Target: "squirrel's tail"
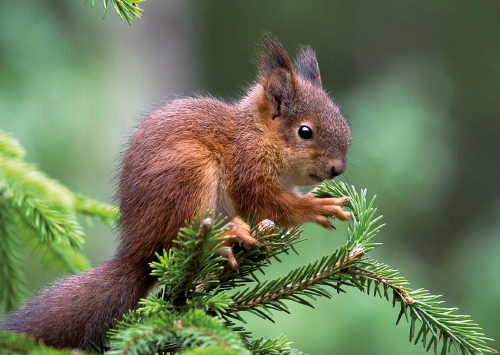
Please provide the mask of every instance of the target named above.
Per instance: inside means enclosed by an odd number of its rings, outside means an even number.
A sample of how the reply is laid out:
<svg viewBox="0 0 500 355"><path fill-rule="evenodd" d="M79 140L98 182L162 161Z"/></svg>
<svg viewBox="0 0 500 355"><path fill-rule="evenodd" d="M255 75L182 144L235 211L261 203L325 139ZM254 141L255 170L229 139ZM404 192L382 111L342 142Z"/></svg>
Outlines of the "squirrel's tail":
<svg viewBox="0 0 500 355"><path fill-rule="evenodd" d="M59 348L78 348L91 351L92 343L99 345L101 337L105 339L107 325L113 325L115 319L120 319L122 314L129 309L136 309L139 299L146 296L154 281L149 275L149 271L135 265L128 264L126 259L118 256L97 267L82 273L71 276L56 282L51 286L39 292L39 294L22 306L18 311L8 315L0 328L4 330L24 333L43 341L47 345Z"/></svg>

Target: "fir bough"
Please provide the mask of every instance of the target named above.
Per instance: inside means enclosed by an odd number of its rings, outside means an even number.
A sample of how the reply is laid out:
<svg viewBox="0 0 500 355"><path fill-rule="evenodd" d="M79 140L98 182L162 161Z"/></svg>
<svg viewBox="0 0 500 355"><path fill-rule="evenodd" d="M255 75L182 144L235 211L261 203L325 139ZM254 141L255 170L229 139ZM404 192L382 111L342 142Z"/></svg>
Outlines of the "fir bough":
<svg viewBox="0 0 500 355"><path fill-rule="evenodd" d="M89 261L79 252L83 242L83 230L77 219L77 215L90 216L112 226L118 217L118 212L116 208L72 192L55 180L51 179L31 165L23 162L24 151L16 140L0 130L0 307L7 311L13 310L25 293L26 280L22 271L23 261L21 250L23 245L29 246L34 254L40 254L42 262L45 267L57 270L65 269L75 273L88 269Z"/></svg>
<svg viewBox="0 0 500 355"><path fill-rule="evenodd" d="M144 0L103 0L103 20L107 13L108 6L110 1L118 16L123 20L121 21L126 20L131 26L133 17L140 18L142 16L141 12L143 11L137 4L146 1ZM95 5L95 0L91 0L91 6L94 7ZM84 2L86 5L88 0L84 0Z"/></svg>
<svg viewBox="0 0 500 355"><path fill-rule="evenodd" d="M60 350L45 346L42 342L37 342L32 338L22 334L6 332L0 332L0 355L85 355L85 352L74 351L69 349Z"/></svg>
<svg viewBox="0 0 500 355"><path fill-rule="evenodd" d="M229 353L246 354L302 354L290 347L290 342L283 336L273 339L252 339L250 333L232 321L244 322L244 312L250 312L273 322L272 311L288 312L287 302L295 302L308 306L318 297L333 297L329 290L344 292L349 288L356 288L363 292L384 298L401 308L397 323L405 316L410 325L410 341L422 343L425 349L446 354L453 345L459 354L480 354L497 352L485 344L489 339L479 332L480 328L467 316L455 315L456 308L443 308L439 306L442 302L422 289L412 290L405 279L399 276L398 271L367 257L367 253L381 244L371 242L383 226L374 206L374 198L367 203L366 190L359 192L343 183L325 182L316 191L317 197L350 197L346 207L353 211L353 219L348 228L347 243L333 253L314 262L297 268L281 278L260 282L255 273L271 265L271 260L278 260L278 254L289 252L299 240L301 229L276 229L268 222L257 224L252 218L248 221L252 227L252 234L261 241L260 247L249 251L235 247L238 270L227 268L225 259L217 256L217 248L221 241L217 236L224 232L228 226L221 226L221 220L201 216L180 232L178 243L181 249L173 249L158 258L158 262L152 263L153 275L158 276L160 291L141 301L141 308L128 314L109 334L111 354L148 354L183 351L189 349L189 353L200 353L220 342ZM183 324L186 316L189 320L189 328L194 326L193 334L204 338L205 342L196 342L191 338L187 338L175 324ZM240 336L241 342L235 341L228 346L231 332ZM201 321L195 325L195 318Z"/></svg>

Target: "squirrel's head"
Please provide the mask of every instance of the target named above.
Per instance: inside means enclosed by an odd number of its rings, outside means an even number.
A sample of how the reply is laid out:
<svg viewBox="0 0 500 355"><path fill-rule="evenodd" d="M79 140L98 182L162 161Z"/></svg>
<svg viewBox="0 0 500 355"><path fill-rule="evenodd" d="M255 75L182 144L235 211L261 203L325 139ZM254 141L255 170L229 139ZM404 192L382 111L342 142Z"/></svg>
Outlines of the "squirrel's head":
<svg viewBox="0 0 500 355"><path fill-rule="evenodd" d="M351 139L350 127L338 108L323 89L315 52L308 46L301 47L293 66L288 55L279 42L269 34L264 36L258 55L258 76L257 83L260 91L259 110L259 118L279 143L284 164L283 186L304 186L316 184L326 179L331 179L343 173L346 169L346 155Z"/></svg>

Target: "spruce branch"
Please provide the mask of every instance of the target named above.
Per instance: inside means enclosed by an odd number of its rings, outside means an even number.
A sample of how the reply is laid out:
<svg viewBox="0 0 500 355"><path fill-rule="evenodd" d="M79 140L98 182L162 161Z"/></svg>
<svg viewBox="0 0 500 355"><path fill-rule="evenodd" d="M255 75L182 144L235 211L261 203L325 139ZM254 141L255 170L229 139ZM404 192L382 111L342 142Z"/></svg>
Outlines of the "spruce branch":
<svg viewBox="0 0 500 355"><path fill-rule="evenodd" d="M84 355L88 353L79 350L78 353L70 349L60 350L45 346L42 342L38 342L34 339L23 334L12 332L0 332L0 355L77 355Z"/></svg>
<svg viewBox="0 0 500 355"><path fill-rule="evenodd" d="M210 213L197 218L180 231L176 247L158 256L158 261L151 264L153 275L159 278L160 291L140 301L140 310L128 312L109 334L111 354L148 354L184 351L189 354L274 354L297 355L302 353L289 347L290 343L284 336L267 340L261 339L251 340L251 334L231 320L244 321L240 312L246 311L272 321L271 310L288 312L287 300L313 307L311 301L319 297L331 297L328 287L343 293L350 287L392 301L393 307L399 302L400 308L397 324L405 316L410 326L410 342L421 342L427 351L432 349L446 355L453 345L459 354L480 354L497 352L485 344L490 340L480 333L480 329L468 316L456 315L457 308L444 308L438 296L433 296L425 289L411 290L408 283L395 269L368 258L367 253L380 244L371 242L383 226L374 206L375 197L367 203L367 190L357 191L343 183L325 182L314 191L317 197L350 197L345 206L351 209L353 218L348 228L346 244L323 258L293 270L283 277L261 283L256 274L272 264L283 253L288 254L300 240L301 228L278 229L268 222L256 223L255 218L248 218L252 236L260 241L259 247L247 251L237 245L232 247L238 266L237 270L229 268L225 259L220 256L221 235L230 227L219 218L212 219ZM7 253L0 261L0 278L9 279L2 290L0 301L13 305L22 290L22 274L19 267L22 260L18 257L19 233L35 252L43 251L42 260L54 259L69 268L78 264L79 237L83 234L75 218L77 213L113 225L118 217L117 209L71 192L22 161L23 152L13 139L0 133L0 221L0 253ZM0 335L0 349L11 349L11 335ZM256 282L256 286L248 287L250 282ZM243 291L234 289L245 285Z"/></svg>
<svg viewBox="0 0 500 355"><path fill-rule="evenodd" d="M412 290L406 287L409 283L403 278L398 276L399 272L382 263L365 259L364 265L356 269L351 268L346 270L346 274L351 275L351 281L368 294L372 291L374 296L378 295L390 301L388 290L392 290L392 300L393 306L399 301L401 308L396 324L400 321L403 315L411 323L409 339L417 344L420 340L428 352L432 346L435 354L441 344L441 354L448 353L453 344L458 354L473 354L496 353L495 350L485 345L487 341L493 341L477 331L481 330L468 316L452 314L459 309L438 307L445 301L435 301L442 296L432 295L425 289ZM421 322L420 331L416 333L416 320Z"/></svg>
<svg viewBox="0 0 500 355"><path fill-rule="evenodd" d="M215 347L210 346L210 347L197 348L193 349L189 349L182 352L183 355L235 355L240 353L233 350L229 349L225 349L223 346Z"/></svg>
<svg viewBox="0 0 500 355"><path fill-rule="evenodd" d="M162 256L158 256L159 261L151 264L153 270L152 275L158 276L161 289L157 294L153 294L140 301L141 307L138 311L130 313L128 317L121 324L132 323L140 317L153 318L159 314L178 314L178 318L193 309L203 310L202 314L213 315L223 318L231 302L231 298L226 294L226 290L233 289L234 285L238 285L256 280L254 272L270 264L270 258L277 258L278 254L288 252L298 240L301 230L297 228L286 230L278 230L268 222L256 224L254 219L249 217L248 221L252 228L251 233L261 241L261 247L250 250L239 249L235 245L235 254L239 264L239 272L228 267L226 259L216 255L222 250L217 248L222 241L218 236L227 230L228 225L223 225L219 219L212 221L207 213L204 219L198 216L190 225L180 231L177 243L179 248L172 249ZM246 339L244 330L238 331L226 321L226 329L240 338ZM144 343L155 342L157 338L148 338ZM267 354L277 354L277 352L267 352L263 350L257 353ZM281 342L276 348L286 348ZM288 350L282 354L296 354ZM125 339L133 340L124 335ZM266 248L272 245L273 249Z"/></svg>
<svg viewBox="0 0 500 355"><path fill-rule="evenodd" d="M18 159L22 159L25 154L24 150L16 139L15 139L9 134L0 130L0 153L8 158Z"/></svg>
<svg viewBox="0 0 500 355"><path fill-rule="evenodd" d="M105 19L108 7L108 2L110 1L119 17L120 17L122 21L126 19L130 26L132 24L132 16L137 18L141 18L143 9L139 8L137 4L146 0L103 0L103 19ZM95 0L91 0L91 6L94 7L95 5ZM84 2L86 5L88 0L84 0Z"/></svg>
<svg viewBox="0 0 500 355"><path fill-rule="evenodd" d="M424 290L413 290L407 287L408 281L399 276L399 272L384 264L379 263L366 257L366 253L380 244L371 243L372 239L384 225L375 225L382 217L375 217L374 198L370 203L366 203L366 189L359 194L353 188L341 183L322 183L315 194L319 197L337 197L346 196L350 197L347 206L353 210L353 220L348 229L348 241L346 245L337 249L331 256L326 256L316 262L297 268L281 278L259 283L252 289L248 288L233 295L232 302L222 317L244 321L239 314L240 311L248 311L272 322L271 310L289 312L284 300L292 301L313 307L309 300L321 296L331 298L330 294L324 287L332 287L338 292L345 292L345 286L355 287L368 294L373 293L389 300L391 292L393 305L398 301L401 305L401 311L398 318L398 323L404 313L410 324L410 341L417 343L420 339L427 350L433 347L436 354L440 345L444 355L453 344L459 354L479 354L497 351L485 345L486 341L492 340L475 331L479 329L468 316L454 315L456 308L441 308L437 306L442 302L433 301L440 296L433 296ZM416 335L415 328L416 319L422 323L420 331Z"/></svg>
<svg viewBox="0 0 500 355"><path fill-rule="evenodd" d="M23 259L21 252L21 247L20 242L15 233L16 228L15 223L15 217L10 209L6 208L8 203L0 188L0 259L2 262L0 269L0 304L4 310L11 311L17 306L20 299L22 299L26 292L25 286L26 282L22 269Z"/></svg>
<svg viewBox="0 0 500 355"><path fill-rule="evenodd" d="M290 348L292 342L287 339L284 335L280 335L279 337L266 340L263 338L256 339L249 343L248 342L247 348L251 351L253 355L279 355L277 354L286 355L302 355L303 353L297 350Z"/></svg>
<svg viewBox="0 0 500 355"><path fill-rule="evenodd" d="M224 232L227 226L222 226L222 221L219 217L214 221L209 217L211 212L208 212L203 220L199 215L192 224L188 225L179 232L179 237L174 243L178 244L176 250L171 249L168 253L165 251L163 256L158 256L159 262L153 262L151 265L153 268L152 276L159 276L159 285L164 286L164 290L163 299L171 302L172 306L179 307L186 305L187 300L196 295L196 288L202 283L209 283L214 281L217 274L221 272L224 267L225 259L215 255L222 250L216 249L224 240L215 238Z"/></svg>
<svg viewBox="0 0 500 355"><path fill-rule="evenodd" d="M77 250L81 248L83 241L83 231L73 215L59 211L59 210L49 207L45 201L38 198L32 193L23 188L24 187L15 182L8 184L9 180L2 186L0 180L0 187L11 202L12 207L15 209L22 222L29 226L38 233L41 242L46 244L57 243L62 239L66 239L73 249Z"/></svg>
<svg viewBox="0 0 500 355"><path fill-rule="evenodd" d="M177 351L188 348L217 348L221 347L226 351L231 351L235 354L251 354L245 348L239 336L227 329L223 321L214 317L209 316L200 310L192 309L182 314L175 312L159 312L152 316L146 316L136 323L136 315L131 312L122 322L118 323L117 327L109 332L111 351L107 354L152 354L162 351Z"/></svg>
<svg viewBox="0 0 500 355"><path fill-rule="evenodd" d="M254 281L259 282L257 275L257 271L265 275L264 268L271 266L273 260L281 262L278 256L283 253L288 255L290 250L297 254L298 253L294 245L307 239L300 239L300 235L303 231L300 227L296 227L289 229L277 229L272 222L268 220L261 221L256 223L254 216L249 216L246 221L251 227L251 235L260 242L259 247L249 250L237 246L233 247L238 265L238 269L225 268L223 272L217 275L217 283L204 284L198 290L208 292L217 287L220 291L225 290L232 290L237 287L245 285L249 282Z"/></svg>
<svg viewBox="0 0 500 355"><path fill-rule="evenodd" d="M345 285L354 286L347 278L343 276L343 270L349 267L358 259L365 255L364 249L360 248L355 250L345 257L342 257L342 251L336 253L331 256L326 256L316 262L298 268L292 271L284 277L267 282L260 283L252 289L247 289L244 291L238 292L231 298L234 300L225 316L232 316L231 312L246 311L259 315L269 320L273 321L269 315L259 310L259 308L272 309L289 313L287 307L281 300L291 300L314 308L311 303L305 300L303 296L313 299L317 296L332 298L330 294L320 286L329 286L339 291L345 292L341 287Z"/></svg>
<svg viewBox="0 0 500 355"><path fill-rule="evenodd" d="M43 173L38 170L32 165L28 164L17 158L10 158L2 151L0 151L0 180L2 184L12 188L12 186L27 192L50 205L56 210L63 213L71 211L74 205L75 199L71 191L62 185L57 181L48 177Z"/></svg>
<svg viewBox="0 0 500 355"><path fill-rule="evenodd" d="M86 217L92 217L106 225L114 229L116 223L119 218L119 211L117 207L109 205L109 204L94 200L88 197L75 193L75 210L77 213ZM89 225L91 220L87 218Z"/></svg>
<svg viewBox="0 0 500 355"><path fill-rule="evenodd" d="M441 344L441 354L446 354L454 346L458 354L472 354L497 353L497 351L485 345L487 341L493 341L477 331L482 330L466 315L460 315L452 314L459 309L438 307L445 301L435 301L442 296L431 295L427 290L421 289L413 290L405 286L410 284L403 278L399 276L399 272L384 264L366 258L362 258L344 271L346 276L345 281L351 282L361 290L370 293L370 288L373 282L373 294L390 300L387 291L390 287L393 292L393 306L397 300L402 306L397 320L398 324L403 314L410 324L410 332L409 339L417 344L420 340L428 352L432 346L435 354ZM351 197L349 205L353 210L355 215L360 221L364 219L358 212L366 205L364 201L366 191L360 195L362 199L358 199L353 187L349 189L344 183L326 182L319 187L318 197L324 197L328 196L337 197L347 194ZM362 241L368 240L371 234L361 229L356 231L356 218L353 223L354 230L350 229L349 240L356 239ZM421 321L421 327L418 333L415 332L416 320ZM380 285L384 290L384 296L380 290ZM372 207L373 199L368 208ZM427 336L430 332L430 336L427 342ZM371 221L366 225L372 225ZM370 218L374 215L370 213Z"/></svg>
<svg viewBox="0 0 500 355"><path fill-rule="evenodd" d="M28 246L31 250L31 255L35 256L39 256L42 263L45 268L57 271L67 270L72 273L78 273L89 269L90 265L87 258L77 250L75 250L66 240L61 240L57 243L43 242L38 238L33 238L33 235L37 235L37 231L28 226L24 226L19 229L19 235L22 239L23 245Z"/></svg>
<svg viewBox="0 0 500 355"><path fill-rule="evenodd" d="M153 311L175 309L185 309L199 307L220 316L224 313L230 300L225 294L225 290L231 290L238 286L259 279L254 275L257 270L263 272L262 268L270 265L270 258L277 258L278 254L288 252L298 240L301 231L298 227L287 230L277 230L268 224L257 224L251 218L247 219L252 228L252 235L262 243L259 248L248 250L242 248L236 249L235 257L239 264L238 270L234 270L227 266L227 260L217 255L224 249L217 249L223 240L217 237L228 229L228 225L222 225L222 220L218 219L212 220L208 212L204 219L198 216L191 224L181 230L176 241L178 248L172 249L162 256L158 256L159 261L151 263L153 270L151 274L159 277L158 283L162 288L160 294L150 296L140 302L142 307L138 311L147 314Z"/></svg>
<svg viewBox="0 0 500 355"><path fill-rule="evenodd" d="M119 216L116 208L72 192L58 182L48 177L33 166L22 161L24 152L18 141L0 130L0 213L2 221L0 228L0 252L6 255L0 259L0 272L7 281L1 282L0 303L9 311L22 297L24 279L19 251L21 244L31 246L33 254L41 254L42 263L46 267L56 269L65 269L76 273L88 268L90 262L79 252L83 242L83 230L77 220L78 214L97 219L109 225L113 224Z"/></svg>
<svg viewBox="0 0 500 355"><path fill-rule="evenodd" d="M261 236L261 248L246 250L233 247L240 271L224 268L225 260L217 257L212 248L221 240L217 238L226 228L213 229L212 221L199 218L183 230L179 243L182 249L171 249L168 255L159 258L160 262L152 264L154 274L160 277L160 283L164 288L160 293L142 301L143 307L129 318L132 325L132 318L142 323L141 314L152 323L157 315L173 314L175 319L179 319L187 312L200 311L199 315L214 316L224 319L226 329L240 336L246 347L253 354L301 354L289 347L289 342L283 337L267 340L261 339L251 340L251 334L233 323L232 319L245 322L240 313L246 311L272 321L271 311L289 312L285 301L292 301L312 307L311 299L332 296L326 288L332 288L338 292L346 292L348 287L357 288L363 292L391 300L394 307L398 302L401 307L397 322L404 316L410 324L410 341L417 343L421 341L425 349L444 354L450 351L452 344L459 354L480 354L497 352L485 344L489 339L479 332L480 328L467 316L455 315L456 308L443 308L437 298L424 289L414 290L408 288L409 282L387 265L368 258L367 253L379 244L371 241L383 226L374 206L375 197L368 203L366 189L360 192L342 183L323 183L316 192L318 197L334 197L349 196L347 207L352 210L353 219L348 229L348 242L331 255L291 271L283 277L274 280L259 282L254 273L270 265L270 259L293 248L299 237L300 229L259 231L259 227L252 218L248 220L253 234ZM167 339L165 333L172 334L169 327L162 329L156 337L148 338L142 346L146 348L164 342L161 349L181 350L174 348L174 337ZM176 298L171 296L177 283L182 284L183 296L180 306L174 303ZM239 286L248 286L243 290L238 290L229 297L228 292ZM248 287L249 282L258 282L254 287ZM123 337L133 342L134 335ZM421 323L417 332L417 321ZM120 326L128 329L124 322ZM184 253L189 247L191 252ZM271 249L265 247L272 245Z"/></svg>
<svg viewBox="0 0 500 355"><path fill-rule="evenodd" d="M282 300L289 300L313 307L311 303L302 297L314 299L318 296L331 297L330 293L322 286L332 287L339 292L345 292L342 286L356 286L344 275L343 270L353 265L369 251L379 244L369 243L384 225L375 226L382 216L374 218L377 209L373 208L375 196L367 206L366 199L366 190L362 190L360 195L353 188L341 183L340 185L320 185L316 195L320 197L339 197L346 196L350 198L345 205L353 211L353 221L348 230L348 243L334 252L331 256L326 256L315 262L298 268L292 271L285 276L277 279L257 284L254 288L238 292L233 297L233 303L224 316L241 320L241 316L237 312L244 310L255 314L263 318L273 321L270 315L262 311L271 309L289 312Z"/></svg>

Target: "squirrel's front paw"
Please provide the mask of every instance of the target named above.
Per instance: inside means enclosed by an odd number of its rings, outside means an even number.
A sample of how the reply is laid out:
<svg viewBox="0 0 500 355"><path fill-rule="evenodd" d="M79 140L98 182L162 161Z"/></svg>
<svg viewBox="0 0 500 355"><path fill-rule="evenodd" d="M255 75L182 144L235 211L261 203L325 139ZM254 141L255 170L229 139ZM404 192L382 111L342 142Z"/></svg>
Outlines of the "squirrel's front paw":
<svg viewBox="0 0 500 355"><path fill-rule="evenodd" d="M315 210L316 215L312 221L328 229L332 228L333 226L330 221L326 216L333 216L337 218L342 221L350 220L351 216L351 213L343 210L345 203L350 197L343 197L339 198L314 198Z"/></svg>
<svg viewBox="0 0 500 355"><path fill-rule="evenodd" d="M219 238L225 237L225 239L221 246L222 247L227 247L231 248L235 244L237 243L242 246L246 249L250 249L254 247L260 242L250 235L251 230L250 226L237 216L231 220L229 226L229 230L220 235ZM232 267L230 268L236 269L238 265L236 260L232 249L219 253L223 256L228 259L228 264Z"/></svg>
<svg viewBox="0 0 500 355"><path fill-rule="evenodd" d="M258 224L256 231L251 234L251 227L239 217L234 217L229 226L229 230L220 235L219 238L225 237L225 239L221 246L230 248L237 243L242 246L247 250L253 248L259 244L258 238L270 235L277 229L273 221L265 219ZM227 258L230 268L237 269L238 265L232 249L230 249L220 253L223 257ZM263 246L264 250L268 251L271 249L267 246Z"/></svg>

